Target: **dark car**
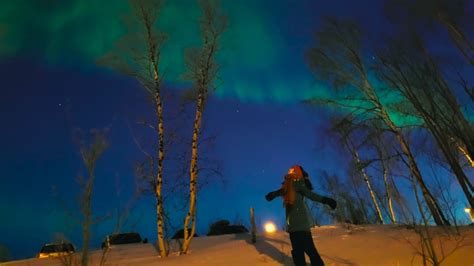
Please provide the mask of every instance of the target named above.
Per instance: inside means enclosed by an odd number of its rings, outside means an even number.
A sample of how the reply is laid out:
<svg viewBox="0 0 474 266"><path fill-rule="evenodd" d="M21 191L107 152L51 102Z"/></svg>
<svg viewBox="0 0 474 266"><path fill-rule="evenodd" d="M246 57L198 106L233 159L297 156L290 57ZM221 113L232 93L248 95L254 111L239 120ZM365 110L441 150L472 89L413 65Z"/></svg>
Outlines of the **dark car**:
<svg viewBox="0 0 474 266"><path fill-rule="evenodd" d="M105 240L102 243L101 247L103 248L107 247L108 248L115 245L129 244L138 243L148 243L148 242L147 238L143 239L143 241L139 233L131 232L129 233L125 233L113 234L106 236Z"/></svg>
<svg viewBox="0 0 474 266"><path fill-rule="evenodd" d="M45 244L38 255L38 258L57 257L71 254L75 252L75 250L74 246L70 243L54 243L52 244Z"/></svg>

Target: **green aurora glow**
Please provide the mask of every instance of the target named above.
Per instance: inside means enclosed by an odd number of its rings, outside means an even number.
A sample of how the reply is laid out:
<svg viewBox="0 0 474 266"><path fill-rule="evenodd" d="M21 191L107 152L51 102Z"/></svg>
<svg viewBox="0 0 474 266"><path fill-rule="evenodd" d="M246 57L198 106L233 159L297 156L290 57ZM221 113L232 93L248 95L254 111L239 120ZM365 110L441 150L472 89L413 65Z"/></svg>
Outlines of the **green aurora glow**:
<svg viewBox="0 0 474 266"><path fill-rule="evenodd" d="M220 98L235 98L244 102L269 103L296 103L302 100L317 97L328 98L334 95L326 86L316 83L313 76L308 71L303 57L295 57L283 32L274 26L274 19L262 1L244 1L222 1L224 10L229 13L229 27L222 40L221 50L218 58L221 65L220 79L216 84L218 88L215 95ZM130 14L130 6L127 0L107 1L107 6L101 1L85 0L65 1L55 0L43 1L20 0L3 2L0 11L0 58L32 56L48 63L85 68L97 68L96 60L113 50L117 41L126 31L123 18ZM162 55L162 69L166 76L166 82L179 84L184 71L183 52L186 48L200 44L198 22L200 14L196 1L182 0L166 1L158 22L160 27L168 36ZM398 124L415 123L415 120L394 113L390 114ZM312 35L303 40L312 43Z"/></svg>
<svg viewBox="0 0 474 266"><path fill-rule="evenodd" d="M84 67L95 66L95 61L111 50L117 40L126 31L122 18L128 14L129 8L128 0L108 1L106 7L102 1L83 0L73 1L33 1L21 0L2 3L0 11L0 33L3 39L0 54L3 58L13 56L33 56L49 63ZM262 8L252 1L224 1L224 9L229 11L229 27L223 38L219 61L222 66L221 78L224 82L216 94L219 97L236 97L242 101L263 102L293 102L321 94L321 89L311 85L311 76L306 73L281 79L273 77L272 73L277 69L285 66L283 58L286 52L280 33L275 31L270 17L265 15ZM162 63L168 82L176 82L184 71L183 56L184 49L199 44L198 20L200 12L195 1L167 1L159 19L160 28L169 36L164 48ZM305 69L303 58L299 58L300 68ZM238 18L245 13L245 19Z"/></svg>

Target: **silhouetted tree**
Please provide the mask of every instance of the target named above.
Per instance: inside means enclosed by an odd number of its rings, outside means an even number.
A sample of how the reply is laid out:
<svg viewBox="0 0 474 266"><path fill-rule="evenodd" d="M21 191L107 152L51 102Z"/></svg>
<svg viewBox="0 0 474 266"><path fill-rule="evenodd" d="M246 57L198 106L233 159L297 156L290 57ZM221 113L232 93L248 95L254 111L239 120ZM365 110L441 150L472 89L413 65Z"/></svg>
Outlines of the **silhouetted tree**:
<svg viewBox="0 0 474 266"><path fill-rule="evenodd" d="M81 222L83 241L81 257L81 266L87 266L89 262L89 249L91 229L91 225L94 223L92 211L92 198L95 179L95 171L97 162L109 145L106 136L106 130L91 130L91 139L89 144L86 143L86 140L82 139L79 140L79 150L81 158L85 168L85 177L79 175L80 189L81 187L80 202L80 209L83 217Z"/></svg>
<svg viewBox="0 0 474 266"><path fill-rule="evenodd" d="M388 87L400 93L407 100L398 108L414 110L416 115L422 119L426 128L431 132L451 169L455 175L471 207L474 207L473 187L463 170L457 157L456 146L458 140L463 144L465 139L468 144L464 147L469 147L474 135L473 129L462 113L456 98L435 62L428 53L420 39L413 35L412 39L404 35L403 40L391 40L385 50L379 53L380 65L377 69L381 80L387 83Z"/></svg>
<svg viewBox="0 0 474 266"><path fill-rule="evenodd" d="M369 224L378 218L373 219L369 214L367 210L370 200L366 197L367 193L359 193L363 185L359 178L360 173L352 171L348 175L348 179L343 179L336 175L330 175L324 171L320 176L320 185L323 190L329 192L335 199L338 203L338 208L334 211L329 211L331 212L324 211L324 213L330 216L338 222L356 224Z"/></svg>
<svg viewBox="0 0 474 266"><path fill-rule="evenodd" d="M335 99L311 99L306 102L315 104L322 103L336 106L347 112L352 112L356 118L378 120L385 126L385 130L392 132L399 143L403 154L407 159L409 168L420 186L424 198L436 224L440 225L449 224L433 196L430 192L423 178L408 142L400 129L392 119L386 107L381 101L379 96L371 81L361 52L362 48L362 43L360 29L353 22L327 18L324 23L323 29L317 33L317 44L307 53L309 65L318 78L331 84L336 94Z"/></svg>
<svg viewBox="0 0 474 266"><path fill-rule="evenodd" d="M373 188L372 182L370 177L366 170L367 164L368 163L364 162L359 153L360 146L355 143L353 135L357 129L350 120L350 117L347 117L335 122L332 129L340 136L340 140L351 155L355 166L356 166L357 170L363 179L369 193L374 209L376 218L379 223L383 224L384 222L381 209Z"/></svg>
<svg viewBox="0 0 474 266"><path fill-rule="evenodd" d="M370 145L373 147L376 152L381 169L382 174L384 183L385 191L385 195L387 203L387 211L390 219L392 223L397 223L397 219L395 213L393 201L394 194L399 192L397 188L390 173L390 167L395 156L388 155L390 151L387 147L387 140L385 142L383 132L379 131L377 125L373 125L373 134L370 134L372 140Z"/></svg>
<svg viewBox="0 0 474 266"><path fill-rule="evenodd" d="M469 64L474 65L474 43L468 36L473 33L466 30L474 24L474 17L468 13L466 7L470 1L462 0L389 0L386 4L386 9L390 18L398 23L402 23L410 27L419 27L425 29L437 22L448 32L449 36L456 47Z"/></svg>

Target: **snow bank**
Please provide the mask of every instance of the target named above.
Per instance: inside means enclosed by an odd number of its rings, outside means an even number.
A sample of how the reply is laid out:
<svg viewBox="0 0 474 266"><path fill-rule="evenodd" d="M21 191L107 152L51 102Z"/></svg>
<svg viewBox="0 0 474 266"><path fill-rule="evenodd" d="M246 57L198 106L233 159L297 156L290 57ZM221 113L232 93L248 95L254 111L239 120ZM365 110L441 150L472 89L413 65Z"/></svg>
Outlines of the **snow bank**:
<svg viewBox="0 0 474 266"><path fill-rule="evenodd" d="M194 238L188 255L178 255L178 246L177 242L172 242L172 252L168 258L159 258L158 253L151 244L140 244L126 245L111 251L106 256L106 265L161 265L165 266L178 265L243 265L247 266L256 265L292 265L291 254L291 248L287 232L277 231L276 233L258 235L256 244L250 243L250 234L229 235ZM417 253L421 252L419 236L412 230L402 226L379 225L361 226L338 225L317 227L312 230L315 243L326 265L385 265L389 266L408 265L422 265L421 256ZM442 265L460 266L465 265L474 265L474 226L460 228L461 235L457 237L445 236L443 229L432 227L430 233L437 236L434 240L440 259L444 257ZM58 259L31 259L7 263L3 265L62 265ZM93 251L91 258L92 265L98 265L102 255L102 251Z"/></svg>

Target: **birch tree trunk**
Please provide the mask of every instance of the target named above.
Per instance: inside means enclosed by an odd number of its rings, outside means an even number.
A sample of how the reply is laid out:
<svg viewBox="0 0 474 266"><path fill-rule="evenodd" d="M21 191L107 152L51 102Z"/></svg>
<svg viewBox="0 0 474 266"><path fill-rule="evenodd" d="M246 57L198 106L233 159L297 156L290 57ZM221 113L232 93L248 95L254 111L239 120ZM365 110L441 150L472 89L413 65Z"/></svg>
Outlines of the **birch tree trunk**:
<svg viewBox="0 0 474 266"><path fill-rule="evenodd" d="M416 179L420 186L424 198L436 224L439 225L449 225L449 221L445 217L438 204L426 185L417 164L409 145L399 128L394 123L381 103L370 83L361 64L360 68L359 68L364 80L364 90L367 96L372 102L379 112L377 114L388 127L392 133L394 133L401 147L403 153L407 158L410 171Z"/></svg>
<svg viewBox="0 0 474 266"><path fill-rule="evenodd" d="M377 139L375 143L374 144L375 150L376 150L379 157L382 170L383 177L387 203L388 207L388 213L391 223L396 224L397 224L397 221L394 209L393 207L392 192L390 185L389 178L389 170L386 159L387 161L386 151L382 146L383 144L381 135L377 135Z"/></svg>
<svg viewBox="0 0 474 266"><path fill-rule="evenodd" d="M164 139L165 138L163 112L163 107L161 93L161 76L159 70L160 53L161 45L164 40L164 37L160 31L154 32L153 27L162 4L158 1L151 11L147 9L143 2L137 2L138 8L143 25L145 29L146 39L148 50L147 58L151 66L151 73L153 77L153 89L149 93L153 95L155 107L155 113L157 120L158 146L157 159L157 171L154 183L154 192L156 200L156 216L157 238L160 256L165 258L168 254L168 250L165 239L164 216L164 205L162 192L163 182L163 163L165 158Z"/></svg>
<svg viewBox="0 0 474 266"><path fill-rule="evenodd" d="M469 163L471 167L474 167L474 162L471 157L468 153L466 149L464 148L466 147L464 147L458 143L456 143L456 145L458 149L463 155Z"/></svg>
<svg viewBox="0 0 474 266"><path fill-rule="evenodd" d="M391 194L391 190L388 181L388 172L384 165L383 169L383 173L384 185L386 189L386 195L389 213L389 216L393 224L397 224L397 222L394 210L393 205Z"/></svg>
<svg viewBox="0 0 474 266"><path fill-rule="evenodd" d="M400 143L403 153L407 156L408 160L408 165L412 174L413 174L421 188L422 194L432 215L434 220L437 225L449 225L449 221L446 219L439 206L432 194L430 192L423 179L420 171L412 153L406 141L400 132L396 131L396 136Z"/></svg>
<svg viewBox="0 0 474 266"><path fill-rule="evenodd" d="M135 78L147 92L149 96L153 101L153 112L156 117L156 124L148 126L154 129L158 135L157 139L158 147L156 151L148 152L140 148L147 157L151 172L146 174L147 184L153 192L156 202L155 204L156 216L157 240L160 256L165 258L168 254L168 249L166 245L165 236L163 189L163 184L164 174L163 167L165 156L165 150L164 143L165 135L163 113L163 104L161 83L163 78L159 69L162 45L166 40L166 34L157 27L158 18L163 6L163 0L129 0L132 8L132 14L135 20L131 21L127 20L124 21L127 26L131 26L128 33L118 40L116 50L103 57L101 63L131 77Z"/></svg>
<svg viewBox="0 0 474 266"><path fill-rule="evenodd" d="M160 256L165 258L168 254L168 250L165 239L164 218L164 205L162 192L163 182L163 164L165 157L164 141L165 135L164 129L163 108L161 93L161 78L158 65L160 52L159 49L159 44L153 35L152 28L153 22L148 19L146 12L141 5L143 21L146 30L148 49L149 51L148 58L151 64L153 79L153 89L150 93L153 95L155 107L155 113L157 120L158 147L157 156L157 171L154 182L154 191L156 202L156 216L157 238Z"/></svg>
<svg viewBox="0 0 474 266"><path fill-rule="evenodd" d="M189 205L189 209L184 220L184 238L180 253L185 254L188 252L191 241L194 236L196 229L197 188L198 180L198 156L199 140L204 108L208 95L212 89L213 82L217 75L218 67L215 57L219 47L219 39L227 27L227 17L220 8L217 1L201 0L199 2L202 12L202 17L200 21L201 29L202 47L195 49L191 49L185 58L188 70L185 76L192 82L197 93L196 104L196 111L193 126L193 130L191 146L191 156L189 174L190 174ZM188 228L191 223L191 229Z"/></svg>
<svg viewBox="0 0 474 266"><path fill-rule="evenodd" d="M157 239L159 248L159 252L161 257L166 257L168 254L168 250L165 239L164 218L164 205L162 193L163 175L163 162L165 157L164 144L164 130L163 111L160 92L158 89L155 96L156 110L156 114L158 118L158 137L159 141L158 154L158 169L155 184L156 211L157 217Z"/></svg>
<svg viewBox="0 0 474 266"><path fill-rule="evenodd" d="M198 98L195 117L193 125L192 148L191 158L190 175L190 205L189 210L185 218L184 225L184 238L181 250L181 254L187 254L191 240L195 234L196 222L196 212L197 190L198 173L197 169L198 165L198 141L200 130L201 125L202 115L204 104L204 94L199 92ZM191 232L189 232L189 224L191 221Z"/></svg>
<svg viewBox="0 0 474 266"><path fill-rule="evenodd" d="M366 184L368 190L371 197L372 202L374 206L375 213L379 222L384 225L384 222L381 210L374 191L373 189L368 175L364 168L360 168L359 170L363 177L364 181ZM351 148L351 153L355 161L358 166L362 165L362 163L360 159L360 157L356 149L356 148L351 145L350 150Z"/></svg>

